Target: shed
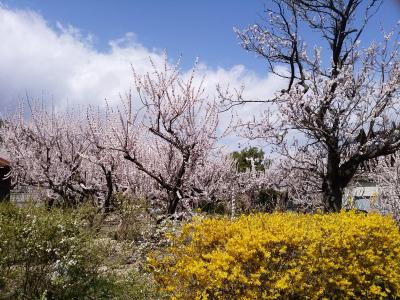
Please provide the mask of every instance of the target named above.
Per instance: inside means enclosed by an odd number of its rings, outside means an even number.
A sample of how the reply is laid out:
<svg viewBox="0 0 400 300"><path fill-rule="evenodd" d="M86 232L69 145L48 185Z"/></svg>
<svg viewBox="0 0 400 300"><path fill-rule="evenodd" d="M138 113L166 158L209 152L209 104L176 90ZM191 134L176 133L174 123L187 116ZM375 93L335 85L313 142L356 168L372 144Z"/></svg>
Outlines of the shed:
<svg viewBox="0 0 400 300"><path fill-rule="evenodd" d="M11 180L10 171L11 171L10 162L2 158L0 158L0 201L9 201L10 199L11 184Z"/></svg>
<svg viewBox="0 0 400 300"><path fill-rule="evenodd" d="M379 203L379 188L374 182L367 180L355 180L344 190L343 205L346 208L353 208L361 210L368 212L381 210Z"/></svg>

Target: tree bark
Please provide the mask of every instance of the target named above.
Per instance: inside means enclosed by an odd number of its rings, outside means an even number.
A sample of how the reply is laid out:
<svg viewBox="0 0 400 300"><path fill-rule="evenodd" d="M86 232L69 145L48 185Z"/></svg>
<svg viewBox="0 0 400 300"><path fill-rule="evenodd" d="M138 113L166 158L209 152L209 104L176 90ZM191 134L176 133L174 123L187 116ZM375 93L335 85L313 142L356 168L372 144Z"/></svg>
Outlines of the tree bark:
<svg viewBox="0 0 400 300"><path fill-rule="evenodd" d="M341 210L342 206L343 188L341 187L340 178L335 177L331 176L327 176L324 181L323 184L323 198L324 210L327 212L337 212Z"/></svg>
<svg viewBox="0 0 400 300"><path fill-rule="evenodd" d="M328 155L327 168L327 172L322 184L324 210L327 212L336 212L340 211L342 207L343 187L342 180L340 174L340 155L335 151L329 151Z"/></svg>
<svg viewBox="0 0 400 300"><path fill-rule="evenodd" d="M107 191L107 193L105 197L104 207L104 211L105 213L109 213L111 209L111 200L113 193L113 186L112 175L111 171L108 170L106 173Z"/></svg>
<svg viewBox="0 0 400 300"><path fill-rule="evenodd" d="M168 215L173 215L176 211L178 204L179 203L181 198L180 199L179 195L177 194L181 192L177 189L172 191L170 191L168 197L169 195L169 204L167 210Z"/></svg>

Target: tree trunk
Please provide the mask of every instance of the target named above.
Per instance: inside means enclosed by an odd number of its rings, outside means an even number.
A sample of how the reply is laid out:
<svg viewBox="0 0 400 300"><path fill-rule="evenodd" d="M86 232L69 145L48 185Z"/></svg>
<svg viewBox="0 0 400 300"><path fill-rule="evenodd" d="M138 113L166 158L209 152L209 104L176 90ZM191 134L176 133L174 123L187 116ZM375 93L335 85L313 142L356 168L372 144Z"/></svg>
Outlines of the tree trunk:
<svg viewBox="0 0 400 300"><path fill-rule="evenodd" d="M178 204L182 196L182 195L180 191L177 189L175 189L167 194L169 194L169 201L167 211L168 215L173 215L176 211ZM177 194L180 193L179 195ZM179 196L180 194L181 196Z"/></svg>
<svg viewBox="0 0 400 300"><path fill-rule="evenodd" d="M287 190L285 191L276 196L275 195L271 197L276 197L276 205L275 210L280 211L287 211L288 206L289 194Z"/></svg>
<svg viewBox="0 0 400 300"><path fill-rule="evenodd" d="M105 197L104 207L104 211L105 213L109 213L111 209L111 200L113 193L113 186L112 175L111 171L107 171L106 174L107 189L107 193Z"/></svg>
<svg viewBox="0 0 400 300"><path fill-rule="evenodd" d="M327 212L337 212L341 210L342 206L343 189L342 188L340 182L340 178L336 177L332 177L330 176L325 179L323 183L323 198L324 210Z"/></svg>
<svg viewBox="0 0 400 300"><path fill-rule="evenodd" d="M327 172L324 179L322 184L323 200L324 210L327 212L337 212L341 210L342 206L343 186L340 174L340 156L337 152L331 151L328 154L327 168Z"/></svg>

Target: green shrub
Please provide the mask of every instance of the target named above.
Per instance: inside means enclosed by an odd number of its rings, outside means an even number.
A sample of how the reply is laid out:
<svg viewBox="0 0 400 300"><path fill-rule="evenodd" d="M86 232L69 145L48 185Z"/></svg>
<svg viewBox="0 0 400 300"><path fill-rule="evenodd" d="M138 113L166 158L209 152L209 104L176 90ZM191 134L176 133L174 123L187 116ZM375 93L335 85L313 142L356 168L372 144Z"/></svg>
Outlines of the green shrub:
<svg viewBox="0 0 400 300"><path fill-rule="evenodd" d="M22 209L10 204L0 204L0 286L2 298L7 299L33 299L41 297L44 293L47 298L66 299L78 298L81 294L84 298L87 293L92 293L91 288L101 283L96 269L101 261L101 249L97 249L87 234L81 230L83 225L72 215L56 209L49 211L42 207L30 206Z"/></svg>
<svg viewBox="0 0 400 300"><path fill-rule="evenodd" d="M119 222L118 226L115 229L115 238L118 240L127 240L139 243L147 241L155 231L156 221L149 213L149 204L147 200L143 198L135 198L121 194L115 195L113 200L115 207L114 215L118 218Z"/></svg>
<svg viewBox="0 0 400 300"><path fill-rule="evenodd" d="M151 299L154 292L150 285L151 279L148 275L135 272L129 262L123 261L130 251L125 249L120 251L120 245L116 241L106 242L98 235L98 231L89 229L82 211L70 211L31 206L25 207L17 207L11 204L0 204L0 299ZM125 268L123 272L117 272L119 268Z"/></svg>
<svg viewBox="0 0 400 300"><path fill-rule="evenodd" d="M137 300L141 299L145 300L154 299L161 299L163 298L161 294L157 292L156 288L156 284L151 274L144 273L140 273L134 270L131 270L123 275L115 276L114 279L114 294L113 299L117 300Z"/></svg>
<svg viewBox="0 0 400 300"><path fill-rule="evenodd" d="M353 212L343 213L320 215L300 215L292 213L257 214L240 217L234 220L223 218L210 218L198 219L182 228L181 233L171 237L171 246L161 251L153 253L148 261L162 289L177 299L396 299L400 297L400 233L393 219L375 214L357 214Z"/></svg>

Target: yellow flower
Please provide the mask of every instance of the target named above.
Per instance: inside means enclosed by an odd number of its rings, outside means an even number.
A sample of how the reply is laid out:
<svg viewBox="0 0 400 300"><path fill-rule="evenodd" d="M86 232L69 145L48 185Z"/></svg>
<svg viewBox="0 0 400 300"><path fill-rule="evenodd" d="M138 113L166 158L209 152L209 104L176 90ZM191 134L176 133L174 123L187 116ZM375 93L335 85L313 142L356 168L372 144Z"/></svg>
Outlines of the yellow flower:
<svg viewBox="0 0 400 300"><path fill-rule="evenodd" d="M185 225L179 234L170 237L172 246L162 251L153 253L148 261L161 288L172 297L179 299L282 299L288 298L331 299L377 298L400 297L400 233L395 223L391 218L372 213L366 215L353 212L342 212L335 214L327 214L303 215L291 213L257 214L239 217L233 220L226 218L195 218L192 223Z"/></svg>

